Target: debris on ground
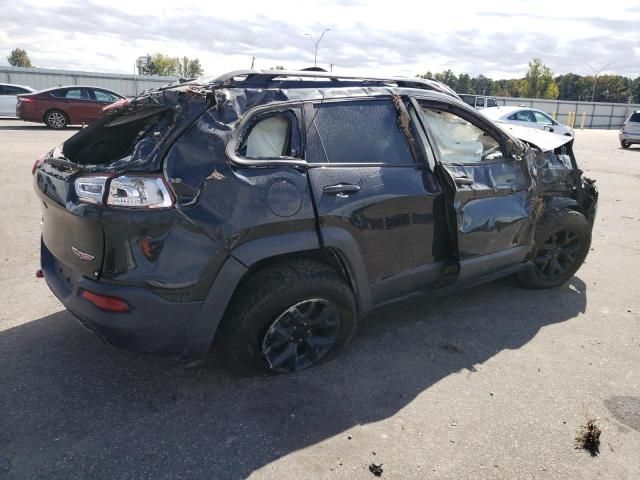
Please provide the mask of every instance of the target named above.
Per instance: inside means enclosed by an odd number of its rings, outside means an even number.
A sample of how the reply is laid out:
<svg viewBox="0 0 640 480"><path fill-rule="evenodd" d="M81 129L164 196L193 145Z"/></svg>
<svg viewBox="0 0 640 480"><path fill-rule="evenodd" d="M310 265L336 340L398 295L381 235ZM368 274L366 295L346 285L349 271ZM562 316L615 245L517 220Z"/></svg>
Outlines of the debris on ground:
<svg viewBox="0 0 640 480"><path fill-rule="evenodd" d="M383 472L382 465L384 464L377 465L373 463L369 465L369 470L373 475L377 477L381 477Z"/></svg>
<svg viewBox="0 0 640 480"><path fill-rule="evenodd" d="M460 348L453 344L449 342L444 342L441 346L444 350L452 352L460 352L461 350Z"/></svg>
<svg viewBox="0 0 640 480"><path fill-rule="evenodd" d="M583 449L590 453L593 458L599 454L600 440L601 430L598 426L595 418L587 416L587 420L586 424L581 426L578 434L575 439L575 447L578 449Z"/></svg>

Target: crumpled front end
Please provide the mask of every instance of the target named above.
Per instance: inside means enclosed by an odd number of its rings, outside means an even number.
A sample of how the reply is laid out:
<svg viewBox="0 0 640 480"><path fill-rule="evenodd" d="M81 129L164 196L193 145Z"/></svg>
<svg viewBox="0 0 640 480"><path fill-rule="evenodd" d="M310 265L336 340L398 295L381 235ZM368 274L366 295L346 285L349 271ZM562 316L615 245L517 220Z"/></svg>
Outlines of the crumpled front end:
<svg viewBox="0 0 640 480"><path fill-rule="evenodd" d="M569 207L578 208L593 225L597 209L598 192L594 180L584 176L582 171L578 166L573 150L574 139L570 137L551 134L537 131L533 139L531 135L521 135L520 139L529 145L525 153L525 158L529 165L531 173L536 182L537 194L547 208L560 207Z"/></svg>

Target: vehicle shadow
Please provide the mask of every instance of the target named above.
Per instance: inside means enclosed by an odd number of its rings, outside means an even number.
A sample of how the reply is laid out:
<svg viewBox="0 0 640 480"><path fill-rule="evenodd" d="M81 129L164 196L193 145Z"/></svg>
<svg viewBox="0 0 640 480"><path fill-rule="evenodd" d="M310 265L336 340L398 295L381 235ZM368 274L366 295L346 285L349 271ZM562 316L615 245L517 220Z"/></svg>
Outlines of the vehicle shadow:
<svg viewBox="0 0 640 480"><path fill-rule="evenodd" d="M246 379L233 378L214 358L195 368L184 368L169 359L124 353L106 346L76 324L69 314L62 311L0 333L0 455L9 458L9 477L82 478L243 478L283 456L335 436L357 426L392 417L442 378L467 368L472 376L478 366L503 350L523 347L543 327L571 319L587 308L586 285L577 277L555 290L529 291L520 288L508 278L454 296L431 300L418 300L384 308L363 321L353 342L336 360L310 370L291 375Z"/></svg>

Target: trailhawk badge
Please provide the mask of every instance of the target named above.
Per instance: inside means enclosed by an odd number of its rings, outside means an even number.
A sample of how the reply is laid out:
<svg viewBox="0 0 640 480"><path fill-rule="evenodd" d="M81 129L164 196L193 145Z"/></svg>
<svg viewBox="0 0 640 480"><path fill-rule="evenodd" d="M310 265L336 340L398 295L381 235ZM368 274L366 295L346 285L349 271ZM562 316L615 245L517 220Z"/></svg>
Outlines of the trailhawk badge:
<svg viewBox="0 0 640 480"><path fill-rule="evenodd" d="M94 256L89 254L81 251L75 247L72 246L71 249L73 253L81 259L86 261L90 261L94 259L96 257Z"/></svg>

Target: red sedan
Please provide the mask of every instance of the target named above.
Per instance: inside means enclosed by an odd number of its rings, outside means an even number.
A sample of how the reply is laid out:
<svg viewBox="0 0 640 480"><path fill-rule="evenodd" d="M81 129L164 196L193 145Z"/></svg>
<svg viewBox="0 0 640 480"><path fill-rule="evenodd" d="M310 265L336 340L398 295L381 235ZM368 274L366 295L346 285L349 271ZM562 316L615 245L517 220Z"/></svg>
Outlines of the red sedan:
<svg viewBox="0 0 640 480"><path fill-rule="evenodd" d="M44 123L51 128L60 129L72 124L90 124L103 115L103 107L126 97L122 95L102 88L83 86L69 86L49 89L29 94L19 95L16 110L16 115L26 121Z"/></svg>

